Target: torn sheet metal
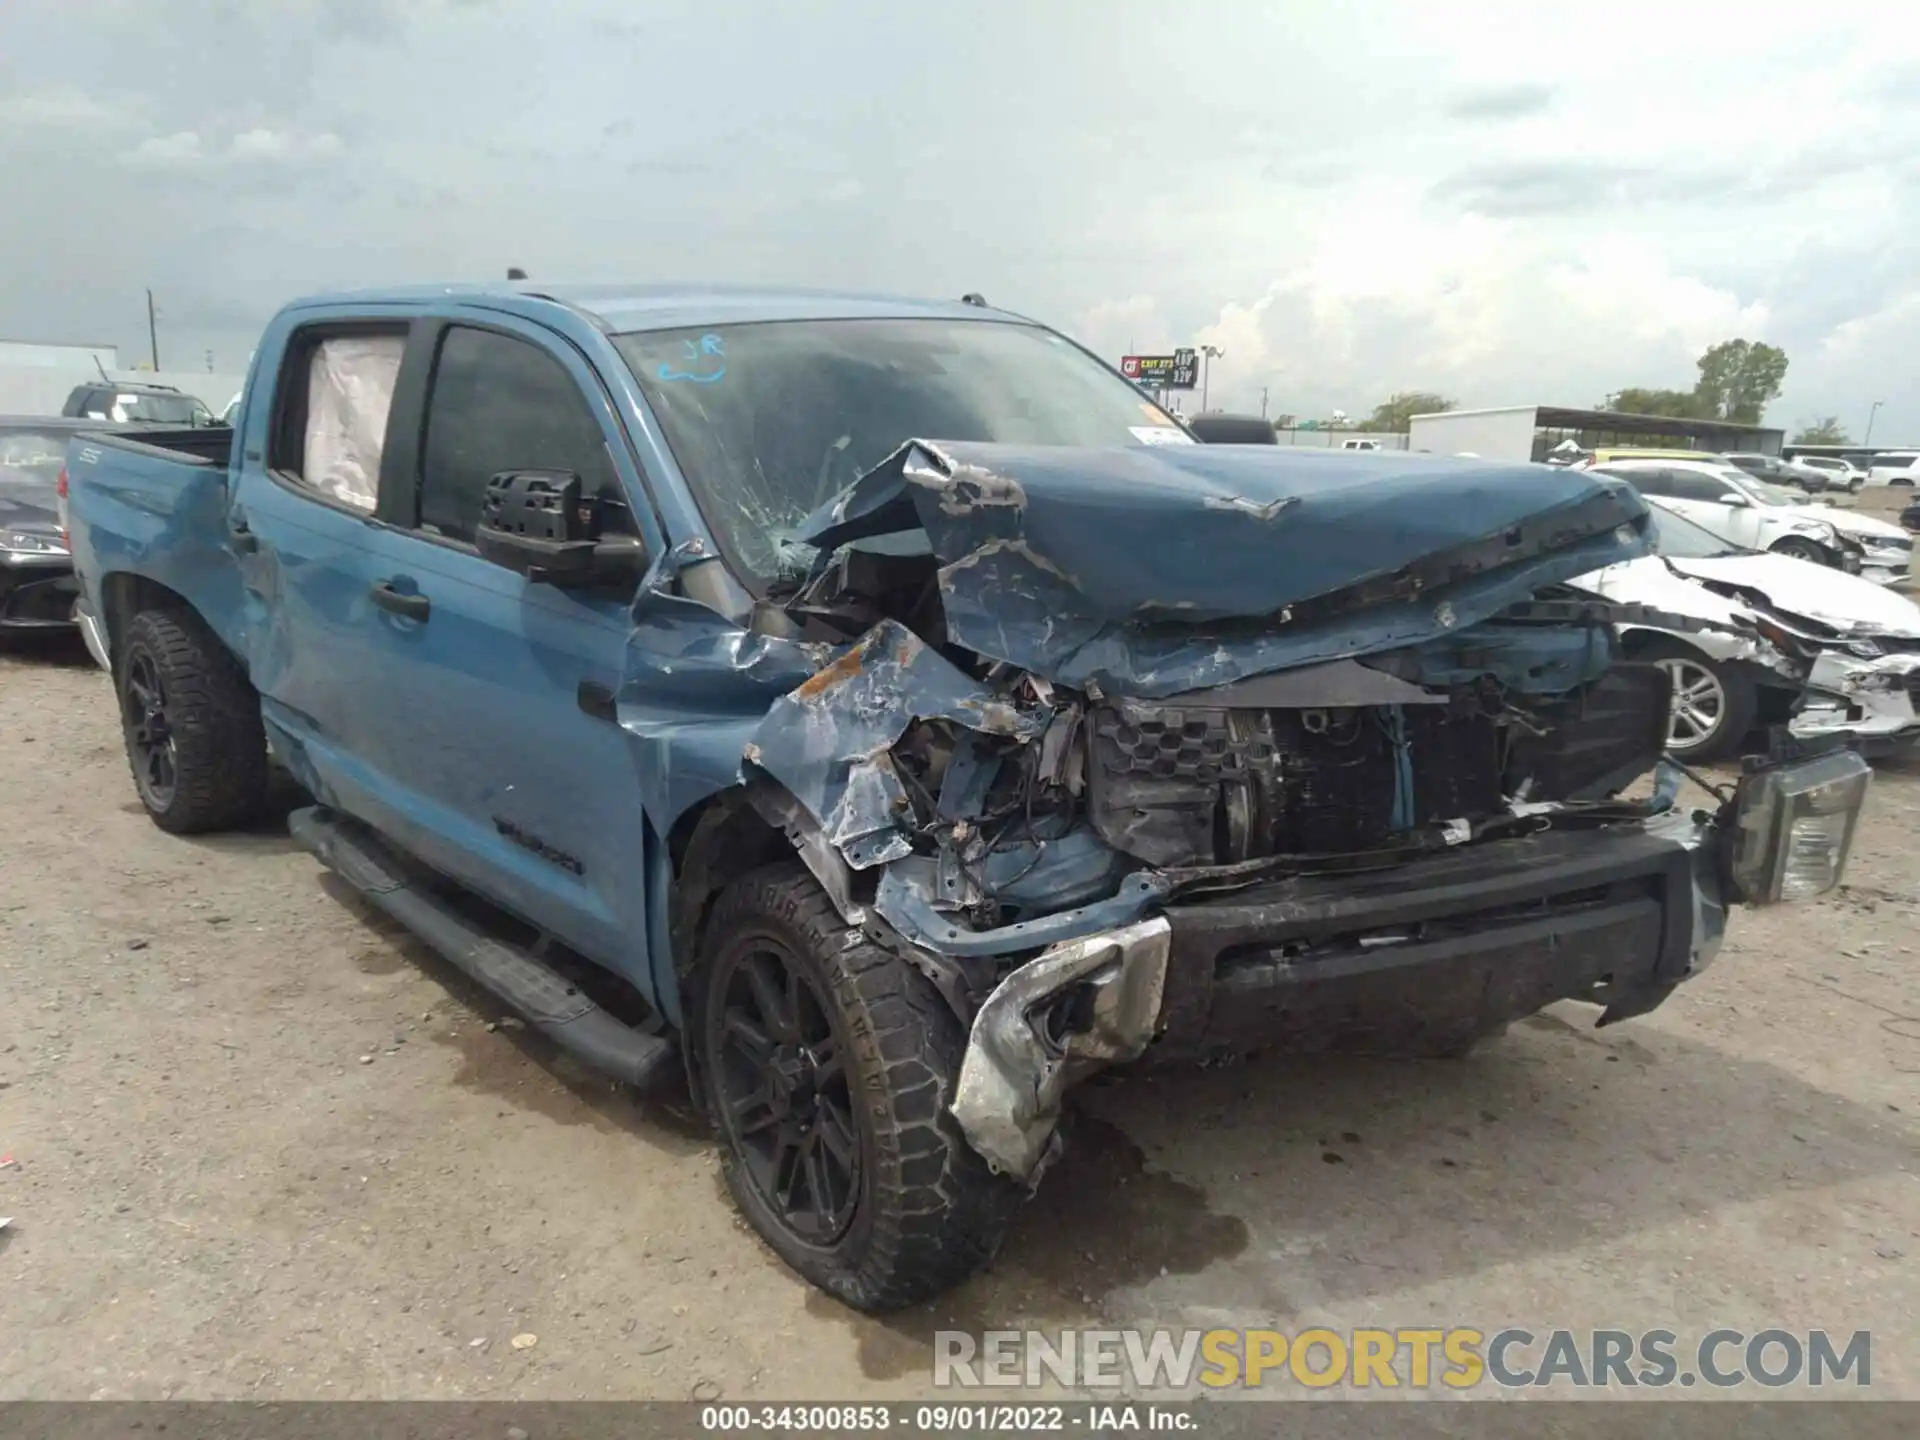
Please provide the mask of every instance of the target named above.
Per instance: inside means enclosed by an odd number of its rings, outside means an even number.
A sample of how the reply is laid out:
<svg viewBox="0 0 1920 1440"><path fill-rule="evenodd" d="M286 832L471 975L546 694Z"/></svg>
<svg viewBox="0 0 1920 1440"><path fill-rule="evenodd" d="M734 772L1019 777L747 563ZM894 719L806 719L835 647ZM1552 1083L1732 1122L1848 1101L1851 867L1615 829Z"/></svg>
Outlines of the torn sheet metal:
<svg viewBox="0 0 1920 1440"><path fill-rule="evenodd" d="M923 530L937 562L948 637L968 648L1077 688L1151 698L1222 685L1286 668L1414 645L1465 630L1547 585L1647 552L1645 505L1627 486L1587 472L1376 456L1328 456L1246 446L1100 449L909 443L804 523L800 538L821 548L816 578L835 546L873 536Z"/></svg>
<svg viewBox="0 0 1920 1440"><path fill-rule="evenodd" d="M1898 654L1866 658L1835 649L1826 649L1817 656L1808 674L1806 691L1789 723L1789 733L1798 738L1847 733L1866 739L1920 739L1920 713L1916 713L1915 697L1920 691L1920 655Z"/></svg>
<svg viewBox="0 0 1920 1440"><path fill-rule="evenodd" d="M1052 713L1045 709L1023 710L986 690L895 621L884 621L798 686L775 701L746 750L746 759L786 786L856 870L903 858L912 850L900 823L911 804L889 752L914 720L948 720L970 732L1028 742L1042 734Z"/></svg>
<svg viewBox="0 0 1920 1440"><path fill-rule="evenodd" d="M1102 1066L1139 1058L1153 1038L1162 1006L1171 944L1171 926L1165 917L1156 918L1056 945L1008 976L984 1001L974 1019L950 1109L970 1143L998 1173L1036 1181L1053 1146L1062 1099L1070 1084ZM1038 1012L1065 992L1085 984L1093 990L1084 1026L1054 1042L1043 1035Z"/></svg>
<svg viewBox="0 0 1920 1440"><path fill-rule="evenodd" d="M832 646L756 632L695 599L675 593L676 578L686 569L709 559L695 541L668 552L652 565L632 604L617 708L618 723L634 738L635 772L647 811L667 830L691 805L739 783L741 756L777 697L805 681L834 655Z"/></svg>

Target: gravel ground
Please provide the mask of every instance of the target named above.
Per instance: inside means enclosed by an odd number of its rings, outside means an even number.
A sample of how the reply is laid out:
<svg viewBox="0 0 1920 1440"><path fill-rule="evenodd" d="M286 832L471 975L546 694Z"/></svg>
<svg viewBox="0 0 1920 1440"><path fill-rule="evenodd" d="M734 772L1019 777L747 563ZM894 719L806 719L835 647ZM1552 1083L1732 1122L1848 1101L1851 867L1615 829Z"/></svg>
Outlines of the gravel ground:
<svg viewBox="0 0 1920 1440"><path fill-rule="evenodd" d="M162 835L142 815L127 777L105 678L67 648L0 655L0 1148L0 1376L0 1398L843 1398L924 1393L934 1329L1074 1325L1482 1325L1872 1329L1875 1394L1920 1397L1920 959L1920 767L1882 766L1846 892L1818 903L1740 915L1718 964L1653 1016L1595 1033L1590 1010L1556 1007L1462 1062L1272 1061L1084 1089L1075 1147L1048 1179L991 1271L936 1306L880 1321L854 1315L791 1278L733 1216L702 1129L682 1107L640 1104L573 1067L429 953L362 907L275 828L191 842Z"/></svg>

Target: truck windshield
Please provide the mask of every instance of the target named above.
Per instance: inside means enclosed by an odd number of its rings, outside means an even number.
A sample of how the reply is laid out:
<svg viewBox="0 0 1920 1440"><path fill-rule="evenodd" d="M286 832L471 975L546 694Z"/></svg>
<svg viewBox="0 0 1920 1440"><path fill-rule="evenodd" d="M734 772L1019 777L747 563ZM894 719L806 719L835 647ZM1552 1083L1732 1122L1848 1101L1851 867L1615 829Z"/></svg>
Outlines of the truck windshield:
<svg viewBox="0 0 1920 1440"><path fill-rule="evenodd" d="M658 417L678 463L697 493L708 522L732 556L762 587L803 574L813 552L791 538L800 521L910 439L1101 447L1190 440L1158 405L1065 339L1037 326L984 319L866 319L774 322L623 334L614 338Z"/></svg>

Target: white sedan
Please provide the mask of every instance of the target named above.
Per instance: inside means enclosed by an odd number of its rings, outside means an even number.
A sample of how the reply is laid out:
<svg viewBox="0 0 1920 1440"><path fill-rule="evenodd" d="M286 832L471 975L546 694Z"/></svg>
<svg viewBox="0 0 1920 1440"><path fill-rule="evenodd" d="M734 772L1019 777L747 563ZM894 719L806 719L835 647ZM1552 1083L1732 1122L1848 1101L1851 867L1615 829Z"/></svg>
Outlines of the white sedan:
<svg viewBox="0 0 1920 1440"><path fill-rule="evenodd" d="M1685 630L1630 624L1619 627L1628 658L1662 665L1674 683L1668 750L1681 759L1704 761L1735 754L1756 725L1784 722L1796 737L1849 734L1869 751L1899 750L1920 739L1920 605L1857 576L1776 554L1743 552L1677 514L1671 500L1652 500L1655 555L1594 571L1571 583L1615 602L1640 604L1703 626Z"/></svg>
<svg viewBox="0 0 1920 1440"><path fill-rule="evenodd" d="M1654 459L1612 461L1593 468L1600 473L1623 479L1648 498L1658 498L1667 507L1740 550L1769 552L1824 564L1842 564L1849 549L1858 551L1860 576L1882 586L1907 579L1913 554L1913 539L1897 525L1827 505L1808 503L1803 495L1755 479L1733 465L1708 461Z"/></svg>

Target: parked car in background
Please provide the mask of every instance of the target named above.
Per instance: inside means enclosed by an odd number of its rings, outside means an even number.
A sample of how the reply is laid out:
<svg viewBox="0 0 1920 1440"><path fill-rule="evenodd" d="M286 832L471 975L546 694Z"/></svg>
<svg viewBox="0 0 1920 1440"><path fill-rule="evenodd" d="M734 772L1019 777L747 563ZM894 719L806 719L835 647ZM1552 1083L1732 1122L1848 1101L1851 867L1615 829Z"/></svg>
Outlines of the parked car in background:
<svg viewBox="0 0 1920 1440"><path fill-rule="evenodd" d="M62 416L118 423L202 427L217 423L208 406L198 398L170 386L102 381L78 385L69 395L62 409Z"/></svg>
<svg viewBox="0 0 1920 1440"><path fill-rule="evenodd" d="M1064 1143L1057 1129L1067 1089L1108 1065L1286 1049L1450 1052L1561 999L1601 1004L1606 1023L1651 1011L1713 958L1730 902L1813 898L1839 884L1871 772L1855 754L1771 755L1712 811L1675 804L1678 776L1662 767L1670 685L1653 667L1618 663L1606 602L1568 603L1565 580L1648 552L1646 505L1612 477L1529 465L1196 443L1119 374L1052 330L980 306L803 292L418 287L296 302L269 322L234 427L85 436L69 449L68 524L87 605L106 633L137 798L162 830L214 832L259 814L275 756L316 800L288 824L325 865L576 1055L633 1084L684 1075L719 1137L722 1177L745 1219L790 1267L850 1305L880 1311L920 1301L978 1270Z"/></svg>
<svg viewBox="0 0 1920 1440"><path fill-rule="evenodd" d="M1869 466L1867 484L1872 485L1914 486L1920 478L1920 452L1884 452L1874 456Z"/></svg>
<svg viewBox="0 0 1920 1440"><path fill-rule="evenodd" d="M1635 447L1603 447L1587 452L1583 463L1589 466L1610 463L1621 460L1679 460L1692 462L1719 463L1725 458L1714 452L1677 448Z"/></svg>
<svg viewBox="0 0 1920 1440"><path fill-rule="evenodd" d="M218 423L231 427L240 409L243 392L237 392L230 399L218 416Z"/></svg>
<svg viewBox="0 0 1920 1440"><path fill-rule="evenodd" d="M1672 677L1673 697L1668 748L1682 759L1705 762L1736 755L1753 729L1782 722L1799 738L1846 735L1871 754L1904 751L1920 741L1920 606L1894 592L1843 571L1734 547L1676 512L1676 501L1652 496L1654 557L1626 561L1578 578L1570 584L1618 603L1640 605L1697 623L1697 629L1625 622L1619 628L1628 657L1661 665Z"/></svg>
<svg viewBox="0 0 1920 1440"><path fill-rule="evenodd" d="M1910 532L1920 532L1920 501L1915 501L1907 506L1901 513L1899 519L1902 526Z"/></svg>
<svg viewBox="0 0 1920 1440"><path fill-rule="evenodd" d="M1786 463L1819 472L1826 478L1826 484L1829 489L1856 492L1866 484L1866 472L1844 458L1838 457L1803 455L1795 457Z"/></svg>
<svg viewBox="0 0 1920 1440"><path fill-rule="evenodd" d="M1273 445L1278 443L1273 425L1263 417L1213 412L1189 418L1185 424L1195 438L1206 444L1250 444Z"/></svg>
<svg viewBox="0 0 1920 1440"><path fill-rule="evenodd" d="M1778 456L1754 452L1726 452L1720 458L1759 480L1811 493L1819 493L1827 488L1827 478L1820 472L1798 468Z"/></svg>
<svg viewBox="0 0 1920 1440"><path fill-rule="evenodd" d="M1744 471L1727 464L1694 461L1633 459L1616 461L1591 468L1626 481L1644 496L1670 501L1668 506L1735 548L1770 552L1844 569L1850 557L1860 565L1864 559L1862 548L1843 539L1832 518L1841 512L1800 504L1796 492L1765 488Z"/></svg>
<svg viewBox="0 0 1920 1440"><path fill-rule="evenodd" d="M0 635L30 631L56 632L72 629L78 592L69 551L58 520L58 483L69 442L79 432L100 428L98 422L48 417L0 417Z"/></svg>
<svg viewBox="0 0 1920 1440"><path fill-rule="evenodd" d="M1378 451L1382 448L1378 440L1370 439L1347 439L1342 442L1341 449L1348 451Z"/></svg>

